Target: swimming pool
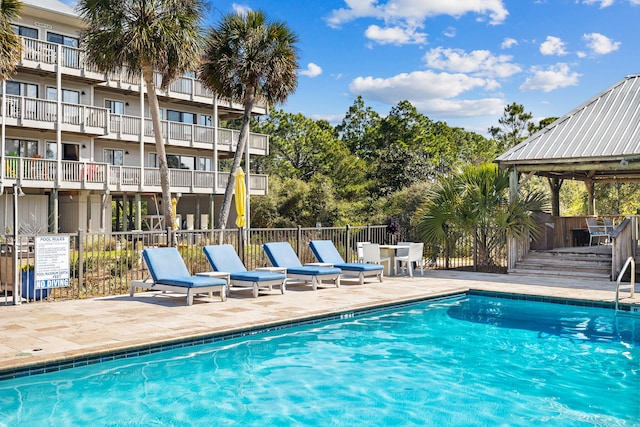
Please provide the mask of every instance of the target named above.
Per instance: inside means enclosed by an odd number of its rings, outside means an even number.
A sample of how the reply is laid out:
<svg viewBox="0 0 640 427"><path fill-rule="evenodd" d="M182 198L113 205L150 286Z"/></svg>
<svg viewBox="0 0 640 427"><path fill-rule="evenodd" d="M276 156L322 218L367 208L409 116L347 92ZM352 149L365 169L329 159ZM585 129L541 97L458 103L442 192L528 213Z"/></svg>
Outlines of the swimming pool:
<svg viewBox="0 0 640 427"><path fill-rule="evenodd" d="M640 319L614 315L613 310L467 295L461 298L428 302L304 326L295 327L220 342L0 382L0 425L280 425L353 425L528 426L537 425L570 426L612 426L637 425L640 413Z"/></svg>

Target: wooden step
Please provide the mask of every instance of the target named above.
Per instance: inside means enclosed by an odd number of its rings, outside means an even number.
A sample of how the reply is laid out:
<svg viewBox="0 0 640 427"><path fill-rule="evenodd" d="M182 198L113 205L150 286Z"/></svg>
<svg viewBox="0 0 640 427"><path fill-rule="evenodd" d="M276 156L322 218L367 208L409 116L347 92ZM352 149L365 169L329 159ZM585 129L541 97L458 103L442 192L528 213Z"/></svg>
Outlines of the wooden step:
<svg viewBox="0 0 640 427"><path fill-rule="evenodd" d="M610 273L600 272L579 272L567 270L537 269L521 268L517 267L508 271L510 272L508 273L549 277L568 277L576 279L606 281L610 280Z"/></svg>
<svg viewBox="0 0 640 427"><path fill-rule="evenodd" d="M607 270L611 270L611 260L607 261L603 261L599 260L595 261L579 260L573 260L569 261L565 260L550 260L526 258L522 261L516 263L516 265L528 266L532 268L568 269L594 269L598 270L602 269Z"/></svg>
<svg viewBox="0 0 640 427"><path fill-rule="evenodd" d="M611 268L611 253L593 252L585 252L584 249L576 250L570 250L542 251L530 251L522 261L517 262L515 268L509 271L514 273L530 275L564 277L568 277L589 280L610 280Z"/></svg>

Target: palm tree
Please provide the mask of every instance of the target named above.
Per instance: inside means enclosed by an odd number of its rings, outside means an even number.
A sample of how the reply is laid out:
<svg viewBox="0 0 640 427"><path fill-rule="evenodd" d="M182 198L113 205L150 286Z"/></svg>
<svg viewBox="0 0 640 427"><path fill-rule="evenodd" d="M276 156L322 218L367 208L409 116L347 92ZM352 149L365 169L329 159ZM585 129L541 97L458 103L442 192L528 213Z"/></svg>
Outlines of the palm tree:
<svg viewBox="0 0 640 427"><path fill-rule="evenodd" d="M491 254L497 245L504 243L498 230L504 230L516 239L525 239L529 230L535 236L539 231L531 213L548 208L547 198L543 193L535 191L522 195L516 200L508 201L509 173L505 170L501 170L494 164L483 164L477 166L469 165L459 174L441 179L427 196L425 204L415 213L416 234L426 242L444 245L446 263L451 253L458 233L467 232L472 233L477 246L478 264L482 266L492 266L493 262Z"/></svg>
<svg viewBox="0 0 640 427"><path fill-rule="evenodd" d="M123 69L132 75L141 75L145 83L157 152L162 192L162 208L166 226L174 224L171 202L169 170L163 138L159 106L153 72L159 72L162 78L160 89L165 90L171 82L186 72L197 70L199 63L202 45L200 22L203 6L202 0L79 0L78 9L87 26L82 33L82 42L89 62L103 73Z"/></svg>
<svg viewBox="0 0 640 427"><path fill-rule="evenodd" d="M11 25L11 21L18 17L23 5L22 1L16 0L2 0L0 3L0 80L6 80L12 75L16 64L20 61L21 45L20 37L16 34Z"/></svg>
<svg viewBox="0 0 640 427"><path fill-rule="evenodd" d="M218 225L218 229L225 229L229 214L234 183L234 172L239 167L247 142L252 109L257 99L263 100L269 105L284 102L297 86L297 77L298 59L295 45L299 39L283 22L268 22L263 11L249 11L245 13L232 13L224 16L218 27L211 30L206 41L205 52L200 72L200 77L204 84L220 96L244 104L244 112L237 146L225 192Z"/></svg>

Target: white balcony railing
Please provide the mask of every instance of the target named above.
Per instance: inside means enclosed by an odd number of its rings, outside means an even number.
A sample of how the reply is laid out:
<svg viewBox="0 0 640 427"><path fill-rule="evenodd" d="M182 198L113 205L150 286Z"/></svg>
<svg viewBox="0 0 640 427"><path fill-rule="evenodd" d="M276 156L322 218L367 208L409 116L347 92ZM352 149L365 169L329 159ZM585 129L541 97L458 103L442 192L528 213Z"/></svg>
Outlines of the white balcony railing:
<svg viewBox="0 0 640 427"><path fill-rule="evenodd" d="M36 122L47 123L52 124L57 122L57 102L49 100L9 95L5 95L6 114L7 118L16 119L17 125L28 127L39 127ZM75 126L80 131L89 127L100 129L99 133L107 134L108 116L108 110L104 108L90 106L77 104L62 103L62 123ZM49 126L40 126L43 128L49 128ZM27 125L25 121L31 121Z"/></svg>
<svg viewBox="0 0 640 427"><path fill-rule="evenodd" d="M55 183L60 183L57 187L61 190L70 189L76 189L109 190L115 192L124 190L161 191L160 176L158 168L144 168L129 166L116 166L103 163L67 161L60 161L60 175L58 171L58 164L57 160L14 157L5 156L3 160L5 164L3 180L18 182L23 188L30 188L55 187ZM170 179L172 191L190 192L204 194L223 194L229 176L228 172L218 172L218 186L214 186L216 173L212 171L200 171L181 169L170 169ZM250 183L252 194L266 194L267 188L267 175L252 175Z"/></svg>
<svg viewBox="0 0 640 427"><path fill-rule="evenodd" d="M163 129L163 136L168 139L168 143L177 142L192 146L196 143L201 144L214 144L215 127L213 127L166 121L162 121ZM140 132L140 118L131 116L110 114L110 135L106 136L118 139L128 137L132 140L138 140ZM218 147L231 152L235 151L240 131L218 128ZM267 154L268 146L268 136L263 134L249 133L249 148L262 154ZM153 142L154 133L151 119L145 119L144 127L145 135L149 142Z"/></svg>
<svg viewBox="0 0 640 427"><path fill-rule="evenodd" d="M69 74L74 76L81 75L101 81L106 81L117 85L124 84L136 86L140 86L141 82L140 73L130 71L125 68L105 74L99 72L85 61L84 51L80 49L25 37L21 37L22 43L22 66L53 71L55 66L60 65L62 74ZM190 99L200 98L213 101L214 93L205 87L200 81L193 77L182 76L170 84L166 95L177 95L180 99L186 96ZM154 80L159 88L161 81L161 74L155 73ZM266 104L260 100L256 103L256 108L266 109ZM60 61L58 61L58 51L60 51Z"/></svg>
<svg viewBox="0 0 640 427"><path fill-rule="evenodd" d="M78 104L62 103L62 124L74 126L73 130L87 132L89 128L98 129L91 133L98 133L112 139L119 139L138 140L140 133L140 117L112 114L104 108ZM6 118L16 119L15 125L35 128L50 129L57 121L57 102L48 100L10 95L5 95ZM196 144L214 144L215 128L211 127L168 121L162 121L163 129L163 135L168 144L175 143L192 146ZM219 143L219 148L234 152L240 131L228 129L218 129ZM267 154L268 146L268 135L249 133L249 148L261 154ZM153 142L154 133L151 119L145 119L144 125L146 142ZM38 122L42 122L42 126L38 126Z"/></svg>

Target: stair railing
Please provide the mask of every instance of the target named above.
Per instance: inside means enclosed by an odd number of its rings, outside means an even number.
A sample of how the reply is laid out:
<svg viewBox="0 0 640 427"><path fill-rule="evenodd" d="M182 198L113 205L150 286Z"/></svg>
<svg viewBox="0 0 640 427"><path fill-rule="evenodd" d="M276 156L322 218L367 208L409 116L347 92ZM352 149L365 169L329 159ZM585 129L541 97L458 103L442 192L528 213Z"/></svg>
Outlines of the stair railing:
<svg viewBox="0 0 640 427"><path fill-rule="evenodd" d="M630 285L630 298L634 298L635 278L635 261L633 257L629 257L626 261L617 279L616 292L615 307L615 311L618 312L619 308L619 293L623 276L629 266L631 266L631 277L629 287Z"/></svg>

